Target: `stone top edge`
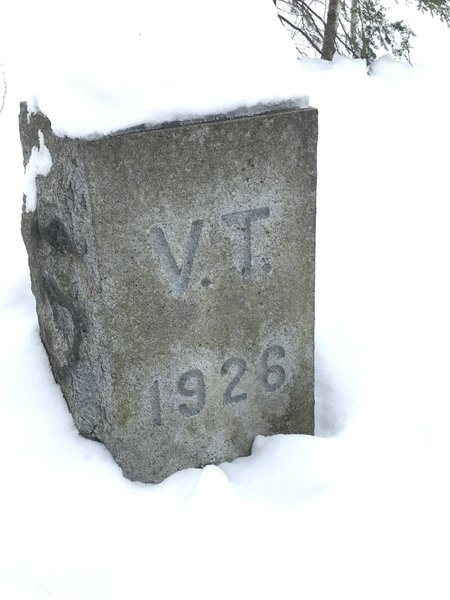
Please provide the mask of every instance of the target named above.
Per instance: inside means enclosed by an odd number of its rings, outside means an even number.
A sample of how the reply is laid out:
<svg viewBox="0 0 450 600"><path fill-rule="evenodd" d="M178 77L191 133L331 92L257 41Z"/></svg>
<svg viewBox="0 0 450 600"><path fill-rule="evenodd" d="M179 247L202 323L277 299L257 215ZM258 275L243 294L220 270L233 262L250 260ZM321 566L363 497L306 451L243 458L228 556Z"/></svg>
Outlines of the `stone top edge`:
<svg viewBox="0 0 450 600"><path fill-rule="evenodd" d="M195 116L178 119L155 124L144 124L111 133L109 136L119 136L131 133L160 130L194 125L220 122L264 116L271 114L293 112L309 108L309 97L303 97L296 99L289 100L273 103L259 103L250 107L241 107L230 111L218 113L213 113L201 116Z"/></svg>
<svg viewBox="0 0 450 600"><path fill-rule="evenodd" d="M273 102L261 102L251 106L243 106L229 111L199 115L188 116L156 123L144 123L122 129L116 130L106 134L102 134L96 133L80 137L72 138L86 141L90 141L121 136L134 133L142 133L148 131L155 131L201 124L213 123L264 116L271 114L286 113L313 108L309 106L309 99L307 95L286 100ZM27 102L20 102L21 114L28 114ZM42 112L37 113L32 113L31 117L38 116L45 119L51 127L51 122Z"/></svg>

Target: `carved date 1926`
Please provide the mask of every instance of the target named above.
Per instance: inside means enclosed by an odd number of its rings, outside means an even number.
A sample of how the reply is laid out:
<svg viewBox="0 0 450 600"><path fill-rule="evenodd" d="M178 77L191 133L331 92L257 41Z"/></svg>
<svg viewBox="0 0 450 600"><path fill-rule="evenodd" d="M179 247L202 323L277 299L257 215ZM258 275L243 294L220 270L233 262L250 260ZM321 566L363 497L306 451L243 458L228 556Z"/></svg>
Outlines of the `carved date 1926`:
<svg viewBox="0 0 450 600"><path fill-rule="evenodd" d="M187 402L181 402L178 406L179 412L186 417L194 417L200 413L206 404L206 387L203 373L196 367L181 374L177 381L177 390L181 397L196 399L195 401ZM285 351L283 347L278 345L272 345L262 352L259 363L259 372L258 376L263 387L268 392L273 392L279 389L286 382L286 371L280 364L269 364L269 359L284 359ZM223 392L223 406L247 400L247 392L235 389L240 385L241 379L247 370L247 362L241 357L231 356L223 364L221 368L221 376L233 375ZM159 380L155 379L150 389L150 403L152 415L152 422L154 426L162 426L161 403L161 397Z"/></svg>

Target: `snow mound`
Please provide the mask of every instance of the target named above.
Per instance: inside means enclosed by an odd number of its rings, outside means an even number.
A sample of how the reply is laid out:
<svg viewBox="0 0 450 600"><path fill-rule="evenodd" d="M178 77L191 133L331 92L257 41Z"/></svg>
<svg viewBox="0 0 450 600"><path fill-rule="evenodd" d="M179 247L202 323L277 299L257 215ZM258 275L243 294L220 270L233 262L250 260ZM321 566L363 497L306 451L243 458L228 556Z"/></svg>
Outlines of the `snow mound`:
<svg viewBox="0 0 450 600"><path fill-rule="evenodd" d="M118 5L108 5L108 27L99 28L97 19L86 19L86 15L101 9L87 5L86 0L81 0L81 5L71 17L75 22L71 26L81 35L72 40L65 29L52 31L52 40L42 45L35 71L33 110L39 109L48 116L57 136L92 137L143 124L156 124L164 122L227 112L261 103L269 104L304 96L298 73L296 52L287 32L279 21L273 0L229 0L225 3L218 0L172 0L167 6L155 0L129 0L125 11Z"/></svg>
<svg viewBox="0 0 450 600"><path fill-rule="evenodd" d="M375 75L381 78L388 79L398 79L404 77L412 77L413 75L414 67L410 64L400 61L396 61L391 55L387 54L374 61L370 67L369 72L370 75Z"/></svg>

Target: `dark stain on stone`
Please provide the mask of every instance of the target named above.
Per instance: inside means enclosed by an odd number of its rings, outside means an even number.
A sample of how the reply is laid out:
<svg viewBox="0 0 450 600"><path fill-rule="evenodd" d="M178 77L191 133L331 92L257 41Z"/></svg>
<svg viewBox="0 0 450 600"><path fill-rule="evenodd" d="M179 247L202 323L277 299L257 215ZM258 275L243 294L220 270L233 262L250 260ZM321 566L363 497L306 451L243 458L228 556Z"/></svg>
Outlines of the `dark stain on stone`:
<svg viewBox="0 0 450 600"><path fill-rule="evenodd" d="M52 248L59 252L65 252L74 253L76 250L74 244L69 235L63 223L55 217L48 225L44 226L39 225L39 232L42 239L52 246Z"/></svg>
<svg viewBox="0 0 450 600"><path fill-rule="evenodd" d="M31 219L31 226L29 227L29 231L31 235L32 244L39 244L41 241L41 234L39 228L38 222L36 218Z"/></svg>
<svg viewBox="0 0 450 600"><path fill-rule="evenodd" d="M82 339L81 314L70 296L60 289L53 277L43 276L41 282L41 286L49 301L52 311L56 327L65 338L70 341L69 345L69 356L67 356L67 361L69 365L74 365L80 360L80 347ZM70 314L71 327L67 320L66 314Z"/></svg>

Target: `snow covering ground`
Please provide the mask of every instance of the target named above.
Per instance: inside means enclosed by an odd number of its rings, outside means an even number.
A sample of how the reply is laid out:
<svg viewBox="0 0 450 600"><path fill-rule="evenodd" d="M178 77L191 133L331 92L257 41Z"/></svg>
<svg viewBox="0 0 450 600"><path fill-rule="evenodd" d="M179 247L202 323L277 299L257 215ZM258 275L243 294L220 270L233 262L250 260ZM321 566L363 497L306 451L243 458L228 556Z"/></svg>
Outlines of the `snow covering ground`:
<svg viewBox="0 0 450 600"><path fill-rule="evenodd" d="M128 482L103 446L78 436L40 342L20 229L23 171L17 127L18 102L27 89L29 62L39 57L44 41L55 34L47 21L53 7L42 2L14 8L30 18L25 22L12 14L0 50L8 81L7 103L0 117L0 256L0 389L1 395L0 598L7 600L104 600L245 598L256 599L449 599L450 502L449 311L448 268L450 254L448 180L450 31L428 19L419 20L416 61L423 64L413 67L384 58L375 64L370 78L361 61L339 60L331 64L306 59L297 65L298 76L320 118L317 244L317 436L276 436L256 439L252 455L229 464L179 472L157 486Z"/></svg>

